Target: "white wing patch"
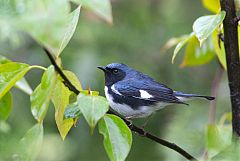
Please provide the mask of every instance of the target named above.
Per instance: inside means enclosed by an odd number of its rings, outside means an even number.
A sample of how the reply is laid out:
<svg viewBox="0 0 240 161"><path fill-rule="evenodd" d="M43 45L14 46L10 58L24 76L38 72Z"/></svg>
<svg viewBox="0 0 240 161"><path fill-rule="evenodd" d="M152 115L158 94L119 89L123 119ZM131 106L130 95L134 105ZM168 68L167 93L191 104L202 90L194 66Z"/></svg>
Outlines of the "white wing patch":
<svg viewBox="0 0 240 161"><path fill-rule="evenodd" d="M111 88L114 93L119 95L123 95L118 91L116 90L114 85L112 85Z"/></svg>
<svg viewBox="0 0 240 161"><path fill-rule="evenodd" d="M140 97L146 99L152 98L153 96L148 93L148 92L143 90L139 90L140 94Z"/></svg>

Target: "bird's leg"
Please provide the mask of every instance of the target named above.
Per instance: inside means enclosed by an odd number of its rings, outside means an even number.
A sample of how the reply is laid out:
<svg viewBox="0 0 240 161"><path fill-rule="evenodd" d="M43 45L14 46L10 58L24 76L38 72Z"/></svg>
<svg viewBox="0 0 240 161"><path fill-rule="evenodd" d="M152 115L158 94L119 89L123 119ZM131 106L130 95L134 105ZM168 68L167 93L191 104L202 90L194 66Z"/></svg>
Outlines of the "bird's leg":
<svg viewBox="0 0 240 161"><path fill-rule="evenodd" d="M129 122L127 124L129 127L133 125L132 121L133 122L131 119L133 118L130 116L124 118Z"/></svg>
<svg viewBox="0 0 240 161"><path fill-rule="evenodd" d="M148 116L146 120L141 127L144 129L149 121L152 115L152 114Z"/></svg>

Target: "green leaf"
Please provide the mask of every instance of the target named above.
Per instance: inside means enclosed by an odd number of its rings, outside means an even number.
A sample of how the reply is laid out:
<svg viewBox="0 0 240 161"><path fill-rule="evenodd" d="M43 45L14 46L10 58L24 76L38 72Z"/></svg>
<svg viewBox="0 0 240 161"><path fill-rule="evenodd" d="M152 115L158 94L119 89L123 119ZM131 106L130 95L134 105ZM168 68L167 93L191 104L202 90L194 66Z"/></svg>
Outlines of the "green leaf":
<svg viewBox="0 0 240 161"><path fill-rule="evenodd" d="M65 109L69 103L69 97L71 93L68 88L64 85L60 79L58 79L55 86L52 97L52 101L55 107L55 119L58 129L63 140L64 140L66 136L70 130L74 123L73 119L72 118L66 119L64 119L64 113Z"/></svg>
<svg viewBox="0 0 240 161"><path fill-rule="evenodd" d="M207 142L208 154L210 158L214 156L220 152L231 144L231 139L232 135L231 130L231 126L229 125L218 126L216 125L208 125L207 134Z"/></svg>
<svg viewBox="0 0 240 161"><path fill-rule="evenodd" d="M110 0L72 0L75 2L82 5L85 8L87 8L91 10L97 15L105 20L109 23L112 24L112 12Z"/></svg>
<svg viewBox="0 0 240 161"><path fill-rule="evenodd" d="M29 65L20 63L11 62L9 63L8 63L0 65L0 98L1 98L14 86L16 82L22 78L31 68Z"/></svg>
<svg viewBox="0 0 240 161"><path fill-rule="evenodd" d="M31 95L33 91L32 90L32 89L28 83L25 78L24 78L20 79L20 80L16 82L15 86L19 89L26 93L26 94Z"/></svg>
<svg viewBox="0 0 240 161"><path fill-rule="evenodd" d="M124 161L126 158L131 148L132 142L132 134L130 130L123 120L120 118L114 115L111 115L107 114L100 120L98 125L99 129L99 131L104 137L104 146L107 153L111 161Z"/></svg>
<svg viewBox="0 0 240 161"><path fill-rule="evenodd" d="M220 0L202 0L203 6L207 9L212 12L217 13L220 11Z"/></svg>
<svg viewBox="0 0 240 161"><path fill-rule="evenodd" d="M222 22L225 17L226 14L225 11L221 11L221 12L215 15L213 15L203 16L199 18L194 22L193 26L193 30L200 43L200 47L202 44L213 32Z"/></svg>
<svg viewBox="0 0 240 161"><path fill-rule="evenodd" d="M180 65L181 67L192 66L202 65L207 63L213 59L215 55L214 50L213 43L212 45L211 39L209 39L203 43L201 47L200 48L199 43L196 37L192 37L189 41L189 42L186 48L184 59L181 65Z"/></svg>
<svg viewBox="0 0 240 161"><path fill-rule="evenodd" d="M69 14L67 20L70 23L66 23L69 24L67 28L64 33L65 33L60 46L59 49L57 56L58 57L61 53L65 47L66 47L73 35L75 31L78 21L80 13L80 7L81 9L80 5L78 8L73 11L73 12Z"/></svg>
<svg viewBox="0 0 240 161"><path fill-rule="evenodd" d="M76 88L80 91L82 90L82 87L80 82L78 78L73 72L65 70L63 70L63 72L66 76Z"/></svg>
<svg viewBox="0 0 240 161"><path fill-rule="evenodd" d="M15 85L16 87L29 95L32 93L32 90L25 78L20 79L19 81L17 81ZM11 62L10 60L5 57L0 55L0 64L5 64Z"/></svg>
<svg viewBox="0 0 240 161"><path fill-rule="evenodd" d="M31 103L31 110L34 117L38 122L42 122L45 116L48 109L50 99L51 99L53 89L56 82L56 74L53 66L51 65L44 73L42 77L41 83L34 91L30 97Z"/></svg>
<svg viewBox="0 0 240 161"><path fill-rule="evenodd" d="M20 5L25 9L22 14L20 14L17 20L16 24L16 28L19 28L24 31L28 33L41 44L46 47L56 56L60 56L59 55L68 43L74 32L77 24L78 18L80 12L80 8L78 8L70 14L70 3L66 0L44 0L46 1L38 0L28 1Z"/></svg>
<svg viewBox="0 0 240 161"><path fill-rule="evenodd" d="M6 93L0 100L0 120L6 120L8 117L11 111L12 107L12 96L10 92Z"/></svg>
<svg viewBox="0 0 240 161"><path fill-rule="evenodd" d="M192 34L186 35L181 36L179 42L176 47L175 47L173 56L172 57L172 63L174 63L175 58L182 47L193 37L194 37L194 33L190 33Z"/></svg>
<svg viewBox="0 0 240 161"><path fill-rule="evenodd" d="M101 119L108 110L109 108L109 104L105 97L99 96L93 96L81 94L79 94L77 99L78 105L78 106L83 114L83 115L85 118L91 129L91 131L92 133L95 126L99 120L100 119Z"/></svg>
<svg viewBox="0 0 240 161"><path fill-rule="evenodd" d="M27 132L24 136L20 141L20 154L19 154L21 159L19 160L24 161L32 161L36 160L37 157L41 149L42 144L43 140L43 128L42 124L37 124L30 129Z"/></svg>
<svg viewBox="0 0 240 161"><path fill-rule="evenodd" d="M214 46L215 52L216 53L218 58L220 62L226 71L227 68L226 65L226 61L225 50L224 43L220 40L219 40L218 36L218 32L217 29L213 32L212 37L212 42ZM220 42L220 45L219 43Z"/></svg>

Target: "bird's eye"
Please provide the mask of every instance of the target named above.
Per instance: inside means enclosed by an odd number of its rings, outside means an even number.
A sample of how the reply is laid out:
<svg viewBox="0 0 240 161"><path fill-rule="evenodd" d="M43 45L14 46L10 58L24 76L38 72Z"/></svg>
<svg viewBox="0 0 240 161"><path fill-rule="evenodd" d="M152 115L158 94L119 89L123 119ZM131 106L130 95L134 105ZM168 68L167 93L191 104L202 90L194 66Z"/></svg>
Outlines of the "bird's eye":
<svg viewBox="0 0 240 161"><path fill-rule="evenodd" d="M117 68L116 70L115 68L113 71L114 74L117 74L118 72Z"/></svg>

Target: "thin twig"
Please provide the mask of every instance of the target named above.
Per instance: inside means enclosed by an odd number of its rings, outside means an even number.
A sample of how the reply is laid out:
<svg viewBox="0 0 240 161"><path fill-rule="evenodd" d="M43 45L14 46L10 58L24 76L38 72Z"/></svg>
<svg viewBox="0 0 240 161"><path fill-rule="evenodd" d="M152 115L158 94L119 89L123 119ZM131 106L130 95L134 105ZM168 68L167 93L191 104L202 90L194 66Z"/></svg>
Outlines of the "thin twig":
<svg viewBox="0 0 240 161"><path fill-rule="evenodd" d="M198 160L195 158L183 149L177 145L173 143L169 142L154 135L148 132L141 128L136 126L129 121L122 117L121 117L123 120L131 130L131 131L135 132L139 135L147 138L160 144L173 150L177 152L187 159L190 160ZM56 70L60 75L64 81L65 86L66 86L73 92L78 95L81 92L75 88L75 87L65 75L55 61L53 57L49 51L45 48L43 48L46 53L48 56L52 64L55 68ZM113 114L117 115L117 114L109 110L108 112L109 114Z"/></svg>

